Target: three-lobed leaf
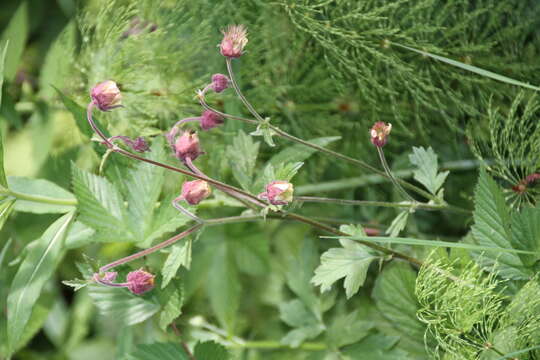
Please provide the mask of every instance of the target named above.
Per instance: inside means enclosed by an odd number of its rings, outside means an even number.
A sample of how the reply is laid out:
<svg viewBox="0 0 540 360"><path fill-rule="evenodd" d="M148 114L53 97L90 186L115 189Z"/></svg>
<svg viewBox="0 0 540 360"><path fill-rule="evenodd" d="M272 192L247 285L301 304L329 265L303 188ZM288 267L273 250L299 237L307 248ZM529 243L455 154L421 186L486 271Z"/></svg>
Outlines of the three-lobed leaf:
<svg viewBox="0 0 540 360"><path fill-rule="evenodd" d="M427 150L422 147L413 147L413 153L409 155L410 162L418 168L414 172L414 178L426 187L433 195L437 195L445 180L449 173L448 171L438 173L438 161L437 156L430 146Z"/></svg>

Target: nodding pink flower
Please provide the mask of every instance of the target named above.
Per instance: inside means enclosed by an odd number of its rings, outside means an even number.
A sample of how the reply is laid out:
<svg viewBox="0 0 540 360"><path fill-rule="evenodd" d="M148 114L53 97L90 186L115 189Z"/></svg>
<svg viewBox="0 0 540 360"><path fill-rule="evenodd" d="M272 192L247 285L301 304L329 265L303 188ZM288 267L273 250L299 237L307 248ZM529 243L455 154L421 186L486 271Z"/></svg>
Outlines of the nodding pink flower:
<svg viewBox="0 0 540 360"><path fill-rule="evenodd" d="M226 75L220 74L216 74L212 75L212 79L211 88L217 93L219 93L223 91L229 87L229 79Z"/></svg>
<svg viewBox="0 0 540 360"><path fill-rule="evenodd" d="M231 58L237 58L241 56L244 48L248 42L247 33L246 28L242 25L230 25L226 30L222 32L224 36L222 41L220 45L220 51L223 56Z"/></svg>
<svg viewBox="0 0 540 360"><path fill-rule="evenodd" d="M203 153L200 148L198 136L197 136L196 132L192 132L188 131L184 132L179 136L177 136L178 132L178 127L174 126L169 133L166 134L166 137L177 158L184 162L189 158L193 161L200 155Z"/></svg>
<svg viewBox="0 0 540 360"><path fill-rule="evenodd" d="M154 286L154 275L145 271L141 269L128 273L127 278L127 287L133 294L140 295L151 290Z"/></svg>
<svg viewBox="0 0 540 360"><path fill-rule="evenodd" d="M286 181L274 181L266 185L266 191L258 195L259 199L267 200L273 205L285 205L293 200L293 196L294 188L292 184Z"/></svg>
<svg viewBox="0 0 540 360"><path fill-rule="evenodd" d="M146 141L143 137L138 137L134 140L126 136L118 135L110 138L109 139L110 143L117 139L122 140L126 145L130 147L134 150L138 152L143 152L150 151L150 147Z"/></svg>
<svg viewBox="0 0 540 360"><path fill-rule="evenodd" d="M209 110L205 110L201 116L200 123L202 130L209 130L215 127L219 126L224 123L224 120L222 116L214 112Z"/></svg>
<svg viewBox="0 0 540 360"><path fill-rule="evenodd" d="M383 147L387 142L388 135L390 134L392 127L391 123L387 124L383 122L376 122L373 126L370 131L371 141L375 146L379 147Z"/></svg>
<svg viewBox="0 0 540 360"><path fill-rule="evenodd" d="M187 181L183 183L181 196L185 201L191 205L195 205L199 204L202 200L206 199L211 193L211 189L209 185L206 181L202 180L195 180L193 181Z"/></svg>
<svg viewBox="0 0 540 360"><path fill-rule="evenodd" d="M102 111L108 111L115 108L123 106L120 104L122 97L120 91L117 86L115 82L111 80L106 81L102 82L93 87L90 94L94 104Z"/></svg>

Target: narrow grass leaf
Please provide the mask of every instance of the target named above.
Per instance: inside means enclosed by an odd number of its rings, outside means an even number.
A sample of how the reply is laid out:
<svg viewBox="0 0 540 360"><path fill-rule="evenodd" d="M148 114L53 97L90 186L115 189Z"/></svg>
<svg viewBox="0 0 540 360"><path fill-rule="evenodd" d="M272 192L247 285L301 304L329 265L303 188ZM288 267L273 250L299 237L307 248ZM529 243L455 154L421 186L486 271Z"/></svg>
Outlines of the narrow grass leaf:
<svg viewBox="0 0 540 360"><path fill-rule="evenodd" d="M9 51L6 55L4 64L3 73L8 81L12 81L15 77L18 68L20 64L20 60L23 53L29 32L28 5L27 1L23 1L11 18L0 39L0 44L6 44L9 40Z"/></svg>
<svg viewBox="0 0 540 360"><path fill-rule="evenodd" d="M17 193L16 197L15 210L17 211L41 214L50 213L65 213L74 210L77 202L73 194L52 182L44 179L34 179L25 177L9 176L8 181L9 189Z"/></svg>

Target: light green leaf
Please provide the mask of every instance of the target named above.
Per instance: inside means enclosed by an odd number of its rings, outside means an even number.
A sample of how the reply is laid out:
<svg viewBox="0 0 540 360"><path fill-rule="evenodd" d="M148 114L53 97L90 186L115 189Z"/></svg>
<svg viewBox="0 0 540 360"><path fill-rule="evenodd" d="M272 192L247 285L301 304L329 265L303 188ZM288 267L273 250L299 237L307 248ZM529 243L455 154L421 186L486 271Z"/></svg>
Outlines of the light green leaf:
<svg viewBox="0 0 540 360"><path fill-rule="evenodd" d="M397 237L402 230L404 229L407 223L409 212L409 210L404 210L399 213L388 228L385 233L390 235L390 237Z"/></svg>
<svg viewBox="0 0 540 360"><path fill-rule="evenodd" d="M190 360L188 355L185 352L181 344L177 343L155 343L151 344L144 344L138 345L134 351L131 354L127 355L126 360Z"/></svg>
<svg viewBox="0 0 540 360"><path fill-rule="evenodd" d="M79 219L85 224L93 228L103 235L103 241L133 241L134 237L124 220L126 217L126 213L124 205L120 195L113 185L107 179L89 173L78 168L73 163L72 168L72 179L74 192L77 198L80 215Z"/></svg>
<svg viewBox="0 0 540 360"><path fill-rule="evenodd" d="M310 310L306 306L301 300L297 299L281 304L279 308L281 320L295 329L290 331L281 339L281 343L295 348L299 346L306 340L316 337L324 330L324 326Z"/></svg>
<svg viewBox="0 0 540 360"><path fill-rule="evenodd" d="M274 179L286 181L290 181L297 173L304 164L303 162L298 162L292 163L284 163L276 165L274 169L275 174ZM273 180L268 179L268 183Z"/></svg>
<svg viewBox="0 0 540 360"><path fill-rule="evenodd" d="M247 135L240 129L237 136L233 140L232 145L228 146L226 150L230 165L234 176L243 189L247 190L251 190L253 175L260 144L259 142L254 142L252 137Z"/></svg>
<svg viewBox="0 0 540 360"><path fill-rule="evenodd" d="M7 184L7 179L5 174L4 165L4 159L3 140L3 136L1 126L0 129L0 190L5 189L7 189L8 185ZM1 82L0 84L0 95L1 93ZM0 195L1 200L3 196Z"/></svg>
<svg viewBox="0 0 540 360"><path fill-rule="evenodd" d="M425 325L418 320L416 315L419 305L416 298L415 293L416 274L407 263L399 262L392 262L384 268L382 272L377 278L372 295L380 312L402 336L400 343L401 347L421 359L426 357L425 353L424 342Z"/></svg>
<svg viewBox="0 0 540 360"><path fill-rule="evenodd" d="M355 343L367 336L370 331L375 325L372 321L359 320L358 311L353 311L352 313L339 315L334 318L332 323L326 331L326 343L332 348L338 348Z"/></svg>
<svg viewBox="0 0 540 360"><path fill-rule="evenodd" d="M422 147L413 147L413 153L409 155L410 162L418 168L414 172L414 178L428 189L433 195L437 195L445 180L449 173L449 171L438 173L438 161L437 156L430 146L427 150Z"/></svg>
<svg viewBox="0 0 540 360"><path fill-rule="evenodd" d="M163 278L161 288L163 289L167 286L170 281L176 274L181 265L188 269L190 268L191 261L192 241L191 239L185 239L180 243L178 243L171 246L171 250L163 266L161 271Z"/></svg>
<svg viewBox="0 0 540 360"><path fill-rule="evenodd" d="M65 241L65 245L66 249L73 249L81 247L86 245L90 243L94 234L95 234L95 230L87 226L79 221L75 221L71 226Z"/></svg>
<svg viewBox="0 0 540 360"><path fill-rule="evenodd" d="M11 198L7 198L9 199L0 200L0 231L7 220L12 211L15 200Z"/></svg>
<svg viewBox="0 0 540 360"><path fill-rule="evenodd" d="M9 176L8 179L8 186L10 190L17 199L15 205L15 210L17 211L41 214L48 213L65 213L74 210L77 202L73 194L52 182L44 179L35 179L24 177Z"/></svg>
<svg viewBox="0 0 540 360"><path fill-rule="evenodd" d="M91 138L94 133L87 119L87 110L83 107L78 104L70 98L64 94L61 90L53 86L67 110L72 114L81 133ZM109 134L108 131L102 126L101 126L97 116L94 113L93 119L96 124L104 133L108 138Z"/></svg>
<svg viewBox="0 0 540 360"><path fill-rule="evenodd" d="M42 289L45 283L53 273L62 254L64 240L70 225L74 217L74 213L68 213L56 221L45 231L43 235L30 246L26 256L19 268L12 282L7 304L8 316L8 347L12 350L16 348L23 335L23 332L28 321L33 307L40 295Z"/></svg>
<svg viewBox="0 0 540 360"><path fill-rule="evenodd" d="M11 18L6 28L2 34L0 41L3 48L9 40L9 51L5 59L3 72L7 81L12 81L15 77L18 68L20 64L20 60L23 53L29 32L28 13L28 5L26 1L23 1Z"/></svg>
<svg viewBox="0 0 540 360"><path fill-rule="evenodd" d="M412 360L405 351L394 348L400 338L396 336L386 336L382 334L372 334L367 337L358 343L344 348L342 352L346 357L347 360L359 359L382 360Z"/></svg>
<svg viewBox="0 0 540 360"><path fill-rule="evenodd" d="M2 104L2 90L4 79L5 60L9 43L7 40L0 53L0 109ZM3 156L2 143L1 128L0 130L0 185L5 186L5 175L3 175Z"/></svg>
<svg viewBox="0 0 540 360"><path fill-rule="evenodd" d="M146 242L149 243L159 238L165 234L174 232L191 220L191 219L173 207L171 201L177 196L175 195L163 200L153 216L151 230L146 237ZM196 214L197 208L185 203L181 205L189 210L192 214Z"/></svg>
<svg viewBox="0 0 540 360"><path fill-rule="evenodd" d="M226 360L231 359L227 350L224 346L213 341L206 341L204 342L200 342L195 346L194 351L194 358L198 360Z"/></svg>
<svg viewBox="0 0 540 360"><path fill-rule="evenodd" d="M287 285L318 318L322 316L320 311L321 307L321 303L320 299L315 293L314 288L310 281L319 258L317 250L315 247L314 241L309 238L305 238L299 253L289 259L289 265L286 276L287 280Z"/></svg>
<svg viewBox="0 0 540 360"><path fill-rule="evenodd" d="M512 242L516 247L536 252L536 255L520 255L524 265L531 267L540 259L540 209L538 206L535 208L524 208L519 212L515 211L512 215L511 236Z"/></svg>
<svg viewBox="0 0 540 360"><path fill-rule="evenodd" d="M100 285L93 283L88 286L89 290L89 294L102 315L107 317L114 318L116 321L125 325L133 325L144 321L159 311L160 307L156 300L152 298L148 299L145 297L134 295L124 288L117 288Z"/></svg>
<svg viewBox="0 0 540 360"><path fill-rule="evenodd" d="M170 284L166 289L159 292L159 297L162 308L159 319L159 325L162 330L166 331L167 326L173 322L182 312L182 308L184 300L183 288L182 283L177 281Z"/></svg>

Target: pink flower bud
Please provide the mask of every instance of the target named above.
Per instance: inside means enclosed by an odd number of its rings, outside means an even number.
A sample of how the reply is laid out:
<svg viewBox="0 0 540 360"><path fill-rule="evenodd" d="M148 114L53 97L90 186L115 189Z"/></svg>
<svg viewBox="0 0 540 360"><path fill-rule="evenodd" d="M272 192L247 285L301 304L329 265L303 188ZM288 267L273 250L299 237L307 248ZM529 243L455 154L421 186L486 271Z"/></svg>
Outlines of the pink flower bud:
<svg viewBox="0 0 540 360"><path fill-rule="evenodd" d="M127 278L127 287L133 294L140 295L146 292L151 290L154 286L154 275L151 274L145 271L141 269L128 273Z"/></svg>
<svg viewBox="0 0 540 360"><path fill-rule="evenodd" d="M174 143L173 148L175 152L176 157L184 162L189 157L193 162L199 155L203 154L200 148L198 136L195 132L189 132L185 131L181 136L177 137Z"/></svg>
<svg viewBox="0 0 540 360"><path fill-rule="evenodd" d="M217 73L219 74L214 74L212 77L212 81L211 88L217 93L219 93L223 91L229 87L229 78L225 75L221 74Z"/></svg>
<svg viewBox="0 0 540 360"><path fill-rule="evenodd" d="M385 124L384 122L376 122L373 126L370 131L371 141L374 145L378 147L382 147L386 144L388 136L391 132L392 126L389 122L389 124Z"/></svg>
<svg viewBox="0 0 540 360"><path fill-rule="evenodd" d="M224 120L223 117L210 110L205 110L201 116L200 124L202 129L206 131L223 124Z"/></svg>
<svg viewBox="0 0 540 360"><path fill-rule="evenodd" d="M292 184L286 181L273 181L266 186L266 191L258 195L259 199L267 200L273 205L285 205L293 200L293 195L294 189Z"/></svg>
<svg viewBox="0 0 540 360"><path fill-rule="evenodd" d="M115 108L122 106L120 103L122 97L119 89L114 81L108 80L96 85L91 91L91 97L95 105L102 111L108 111Z"/></svg>
<svg viewBox="0 0 540 360"><path fill-rule="evenodd" d="M115 280L117 276L117 272L105 272L101 279L106 282L111 282Z"/></svg>
<svg viewBox="0 0 540 360"><path fill-rule="evenodd" d="M247 36L247 31L243 25L230 25L226 31L222 31L224 36L222 41L220 45L220 51L222 55L231 58L237 58L241 56L244 48L248 41Z"/></svg>
<svg viewBox="0 0 540 360"><path fill-rule="evenodd" d="M199 204L202 200L206 199L211 193L211 189L209 185L206 181L202 180L196 180L192 181L186 181L182 186L182 191L181 195L183 199L191 205L195 205Z"/></svg>

